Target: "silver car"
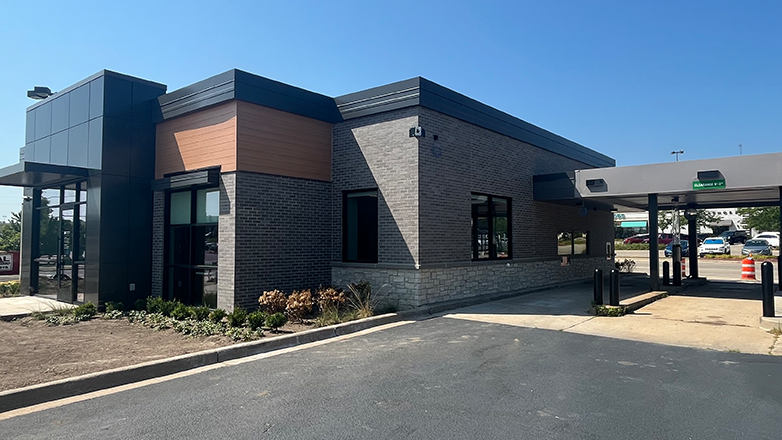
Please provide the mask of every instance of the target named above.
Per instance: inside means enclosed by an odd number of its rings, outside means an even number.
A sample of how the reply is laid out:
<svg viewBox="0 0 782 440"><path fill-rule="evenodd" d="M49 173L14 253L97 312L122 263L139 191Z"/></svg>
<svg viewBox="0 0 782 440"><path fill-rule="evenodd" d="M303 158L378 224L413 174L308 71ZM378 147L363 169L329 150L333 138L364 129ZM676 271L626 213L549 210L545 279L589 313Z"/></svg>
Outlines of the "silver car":
<svg viewBox="0 0 782 440"><path fill-rule="evenodd" d="M746 242L743 247L741 253L743 255L747 255L751 254L756 255L772 255L772 246L767 240L763 239L751 239Z"/></svg>

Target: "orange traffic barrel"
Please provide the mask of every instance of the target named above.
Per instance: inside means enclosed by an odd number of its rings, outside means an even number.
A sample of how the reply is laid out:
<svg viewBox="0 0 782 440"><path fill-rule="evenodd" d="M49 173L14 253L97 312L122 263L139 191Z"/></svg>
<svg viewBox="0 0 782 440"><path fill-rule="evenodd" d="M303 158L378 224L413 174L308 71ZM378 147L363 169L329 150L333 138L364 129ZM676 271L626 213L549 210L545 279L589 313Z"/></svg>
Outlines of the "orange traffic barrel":
<svg viewBox="0 0 782 440"><path fill-rule="evenodd" d="M748 257L742 260L742 272L741 279L756 280L755 273L755 263L751 253Z"/></svg>

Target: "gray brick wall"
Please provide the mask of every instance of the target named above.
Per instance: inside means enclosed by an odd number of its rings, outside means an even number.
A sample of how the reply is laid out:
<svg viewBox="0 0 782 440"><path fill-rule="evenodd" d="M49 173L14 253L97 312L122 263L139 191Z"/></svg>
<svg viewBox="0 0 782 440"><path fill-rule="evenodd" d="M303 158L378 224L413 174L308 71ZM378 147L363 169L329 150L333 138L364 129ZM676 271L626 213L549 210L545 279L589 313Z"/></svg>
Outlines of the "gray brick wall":
<svg viewBox="0 0 782 440"><path fill-rule="evenodd" d="M217 288L218 294L217 307L229 311L233 311L234 305L235 270L236 238L235 230L237 209L236 204L236 173L223 173L220 177L219 191L220 195L220 203L218 225L218 279Z"/></svg>
<svg viewBox="0 0 782 440"><path fill-rule="evenodd" d="M164 252L165 242L164 244L165 230L165 192L155 192L153 196L153 214L152 237L152 266L151 295L156 296L161 296L163 290Z"/></svg>
<svg viewBox="0 0 782 440"><path fill-rule="evenodd" d="M610 212L590 212L584 217L579 216L577 208L537 202L533 201L532 175L590 167L584 164L511 138L422 107L419 122L428 135L420 141L419 173L420 183L420 264L470 261L471 257L471 194L475 192L512 198L513 258L534 258L557 257L556 236L558 232L577 229L589 231L591 250L594 256L605 256L605 242L613 240L613 220Z"/></svg>
<svg viewBox="0 0 782 440"><path fill-rule="evenodd" d="M415 107L345 121L335 125L333 130L331 199L333 212L332 239L332 260L342 261L342 191L375 188L379 189L378 212L378 232L379 238L378 263L416 264L418 260L419 237L418 208L418 140L409 137L409 129L417 125L419 108Z"/></svg>
<svg viewBox="0 0 782 440"><path fill-rule="evenodd" d="M611 213L590 211L585 217L578 216L578 208L533 202L532 175L590 167L584 164L422 107L416 107L352 120L335 125L333 140L333 261L341 262L342 191L377 186L381 192L379 265L333 264L331 281L338 286L364 279L370 281L386 304L402 309L443 301L502 292L511 292L588 278L595 268L611 269L612 262L605 260L605 243L613 239L613 221ZM471 193L484 193L512 198L513 246L514 260L509 262L471 262ZM573 259L570 266L562 267L557 256L557 232L570 230L589 231L590 255ZM408 138L408 129L417 125L425 127L426 138Z"/></svg>
<svg viewBox="0 0 782 440"><path fill-rule="evenodd" d="M312 288L330 284L331 230L331 185L327 182L246 172L236 172L231 174L235 180L234 186L235 198L228 197L229 207L235 223L234 236L225 240L233 242L235 254L233 259L223 257L223 237L231 234L228 221L224 230L221 213L220 234L220 277L218 283L218 305L222 308L231 309L237 305L247 308L256 308L258 299L265 290L279 289L290 293L293 289ZM229 287L224 281L223 270L230 265L232 260L233 284ZM233 290L233 302L229 307L227 303L230 290Z"/></svg>

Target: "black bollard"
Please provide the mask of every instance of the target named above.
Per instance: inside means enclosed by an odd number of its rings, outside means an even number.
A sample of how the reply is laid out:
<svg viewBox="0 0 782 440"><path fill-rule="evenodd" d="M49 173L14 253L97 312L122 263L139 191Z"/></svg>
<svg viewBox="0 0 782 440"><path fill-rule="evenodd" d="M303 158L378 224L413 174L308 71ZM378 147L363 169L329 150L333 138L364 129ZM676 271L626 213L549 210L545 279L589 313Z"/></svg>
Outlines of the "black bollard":
<svg viewBox="0 0 782 440"><path fill-rule="evenodd" d="M763 317L775 317L774 287L773 276L773 264L767 261L761 264L762 294Z"/></svg>
<svg viewBox="0 0 782 440"><path fill-rule="evenodd" d="M778 279L779 281L778 290L782 291L782 263L782 253L778 258Z"/></svg>
<svg viewBox="0 0 782 440"><path fill-rule="evenodd" d="M674 261L673 266L673 285L676 286L681 286L682 279L681 276L681 262L679 261Z"/></svg>
<svg viewBox="0 0 782 440"><path fill-rule="evenodd" d="M603 305L603 270L599 269L595 269L594 274L594 300L595 305Z"/></svg>
<svg viewBox="0 0 782 440"><path fill-rule="evenodd" d="M620 286L619 271L613 268L610 273L610 285L609 302L611 306L619 306Z"/></svg>
<svg viewBox="0 0 782 440"><path fill-rule="evenodd" d="M668 261L664 261L662 267L663 265L662 271L663 269L663 285L670 285L670 264Z"/></svg>

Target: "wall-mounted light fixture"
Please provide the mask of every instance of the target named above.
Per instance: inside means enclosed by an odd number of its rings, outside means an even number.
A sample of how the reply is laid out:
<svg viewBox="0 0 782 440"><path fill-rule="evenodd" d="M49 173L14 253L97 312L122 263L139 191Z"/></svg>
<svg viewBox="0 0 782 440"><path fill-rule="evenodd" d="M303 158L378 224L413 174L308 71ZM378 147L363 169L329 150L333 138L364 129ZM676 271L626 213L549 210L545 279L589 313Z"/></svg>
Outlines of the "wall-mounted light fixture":
<svg viewBox="0 0 782 440"><path fill-rule="evenodd" d="M32 99L39 100L45 99L54 94L53 93L50 88L46 87L39 86L35 86L33 90L27 90L27 97Z"/></svg>

